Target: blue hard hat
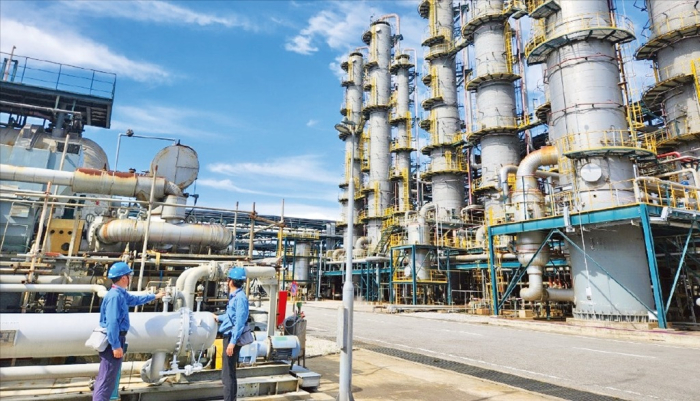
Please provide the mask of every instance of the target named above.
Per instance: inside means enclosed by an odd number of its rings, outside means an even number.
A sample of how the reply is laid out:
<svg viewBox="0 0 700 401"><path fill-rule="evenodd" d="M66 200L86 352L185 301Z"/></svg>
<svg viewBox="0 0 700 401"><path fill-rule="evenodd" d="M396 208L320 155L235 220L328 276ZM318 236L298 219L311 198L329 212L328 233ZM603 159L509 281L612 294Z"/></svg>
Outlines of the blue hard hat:
<svg viewBox="0 0 700 401"><path fill-rule="evenodd" d="M108 274L108 279L113 279L118 278L125 275L133 273L133 271L126 262L115 262L110 268Z"/></svg>
<svg viewBox="0 0 700 401"><path fill-rule="evenodd" d="M238 280L243 281L241 280L246 280L246 272L244 268L237 267L239 268L233 268L229 270L228 274L228 278L234 280Z"/></svg>

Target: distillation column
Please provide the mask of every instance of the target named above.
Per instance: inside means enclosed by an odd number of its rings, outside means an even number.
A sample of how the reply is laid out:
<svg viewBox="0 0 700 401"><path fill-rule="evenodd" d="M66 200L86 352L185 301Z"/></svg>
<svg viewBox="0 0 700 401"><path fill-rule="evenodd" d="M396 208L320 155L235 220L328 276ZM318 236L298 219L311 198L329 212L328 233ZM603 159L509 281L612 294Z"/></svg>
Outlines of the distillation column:
<svg viewBox="0 0 700 401"><path fill-rule="evenodd" d="M556 147L559 155L560 183L565 190L555 194L554 204L569 205L573 213L614 207L635 202L632 186L634 175L634 156L651 154L637 142L636 133L629 129L620 86L620 72L614 44L634 40L634 30L628 22L622 25L612 19L608 0L573 1L539 0L531 3L530 16L539 19L534 26L534 35L526 47L527 62L531 65L546 62L546 73L551 101L550 140ZM623 321L646 321L649 315L645 306L654 309L644 240L641 228L630 225L619 225L601 230L589 226L571 236L577 245L585 250L585 254L571 249L571 264L575 296L574 317L584 319ZM621 285L616 282L589 260L586 255L602 264Z"/></svg>
<svg viewBox="0 0 700 401"><path fill-rule="evenodd" d="M502 0L478 0L473 2L471 18L462 28L462 35L467 42L474 45L474 59L473 74L466 84L466 90L476 92L476 116L474 125L468 133L468 141L475 146L481 145L481 178L473 187L473 192L481 196L484 202L486 214L499 216L504 213L504 205L499 194L499 173L504 166L517 165L520 159L520 145L517 134L518 128L516 116L515 89L513 83L521 77L513 71L514 60L512 48L512 29L508 19L516 10Z"/></svg>
<svg viewBox="0 0 700 401"><path fill-rule="evenodd" d="M637 50L636 58L642 60L653 60L657 83L644 93L643 98L645 105L653 111L661 111L665 121L666 129L659 141L658 145L668 151L677 151L687 155L700 156L700 76L700 4L694 0L647 0L646 4L650 14L651 22L650 26L651 36L647 42Z"/></svg>
<svg viewBox="0 0 700 401"><path fill-rule="evenodd" d="M430 133L430 142L421 151L430 157L430 164L423 176L432 185L432 201L435 206L436 217L443 221L457 221L465 198L464 188L467 165L462 149L461 121L458 109L455 54L459 50L455 45L453 22L454 12L451 0L424 0L419 5L419 15L429 20L428 33L421 44L428 47L423 56L429 65L429 72L423 76L423 82L430 88L427 98L421 103L429 117L421 121L421 127Z"/></svg>
<svg viewBox="0 0 700 401"><path fill-rule="evenodd" d="M413 117L410 111L410 95L415 89L415 66L407 53L397 55L391 67L391 73L396 75L396 88L394 98L394 108L391 113L390 124L397 127L396 132L396 137L392 140L390 149L394 156L394 164L391 171L391 180L398 183L395 193L396 199L394 206L394 212L400 215L412 209L411 190L411 153L415 150L412 146L412 126Z"/></svg>
<svg viewBox="0 0 700 401"><path fill-rule="evenodd" d="M358 126L361 122L363 94L364 61L362 53L355 51L350 53L347 60L342 63L341 68L348 73L343 79L341 85L346 88L345 99L341 112L347 120L355 124L354 129L361 130ZM345 142L345 179L339 185L342 191L339 199L341 206L341 221L339 226L347 226L348 222L347 209L349 180L354 178L355 198L355 211L362 210L362 199L360 192L361 163L359 155L360 143L360 134L352 136L339 131L339 138ZM355 218L352 226L354 230L353 237L358 237L362 235L362 226L358 224L359 219Z"/></svg>
<svg viewBox="0 0 700 401"><path fill-rule="evenodd" d="M368 149L364 148L365 153L369 153L369 171L367 184L361 191L367 193L367 209L365 214L368 237L373 247L377 245L380 239L385 210L391 205L392 191L391 183L389 179L391 160L390 148L391 134L391 128L389 124L389 117L391 89L391 77L389 69L391 62L391 53L393 42L390 23L379 20L372 23L369 30L364 33L362 39L370 48L369 55L365 68L367 72L367 79L364 84L365 90L369 92L363 110L365 115L369 115L369 140Z"/></svg>

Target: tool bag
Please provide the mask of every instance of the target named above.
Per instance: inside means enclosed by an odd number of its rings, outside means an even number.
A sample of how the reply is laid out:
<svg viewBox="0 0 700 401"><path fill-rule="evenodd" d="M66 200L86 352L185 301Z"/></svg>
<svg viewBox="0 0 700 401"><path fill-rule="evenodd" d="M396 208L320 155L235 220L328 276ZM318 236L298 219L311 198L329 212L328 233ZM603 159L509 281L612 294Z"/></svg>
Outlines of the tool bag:
<svg viewBox="0 0 700 401"><path fill-rule="evenodd" d="M106 333L106 328L98 327L93 330L93 331L88 339L85 343L85 346L94 350L98 352L102 352L106 349L109 344L108 339Z"/></svg>
<svg viewBox="0 0 700 401"><path fill-rule="evenodd" d="M236 343L237 346L244 346L250 344L254 341L254 337L250 328L247 324L244 330L239 338Z"/></svg>

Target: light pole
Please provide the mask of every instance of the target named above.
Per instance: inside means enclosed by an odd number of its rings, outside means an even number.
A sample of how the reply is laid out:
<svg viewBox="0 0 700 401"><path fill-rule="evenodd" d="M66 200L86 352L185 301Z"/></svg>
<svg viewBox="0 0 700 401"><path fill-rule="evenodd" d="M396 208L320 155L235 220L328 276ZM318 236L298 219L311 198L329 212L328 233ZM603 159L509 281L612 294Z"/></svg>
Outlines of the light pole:
<svg viewBox="0 0 700 401"><path fill-rule="evenodd" d="M364 122L362 118L359 125L345 119L340 123L335 125L335 129L341 133L350 136L351 144L351 156L349 169L350 173L348 187L347 228L345 250L346 254L345 271L345 280L342 293L342 306L339 310L339 325L342 321L342 328L338 327L338 342L341 348L339 376L339 388L338 401L353 401L352 390L352 354L353 340L352 336L354 299L354 288L352 276L352 263L354 216L354 179L355 141L357 132L363 129Z"/></svg>

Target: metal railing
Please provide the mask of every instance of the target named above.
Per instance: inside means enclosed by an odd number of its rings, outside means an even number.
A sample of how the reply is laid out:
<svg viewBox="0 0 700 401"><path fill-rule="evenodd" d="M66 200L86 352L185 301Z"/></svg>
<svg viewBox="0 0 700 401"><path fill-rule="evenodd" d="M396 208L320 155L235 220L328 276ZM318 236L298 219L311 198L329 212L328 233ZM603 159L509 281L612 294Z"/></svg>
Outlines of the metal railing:
<svg viewBox="0 0 700 401"><path fill-rule="evenodd" d="M645 38L650 39L681 29L700 25L700 12L696 10L689 13L678 13L670 17L667 17L660 21L655 21L647 28L651 34L642 33Z"/></svg>
<svg viewBox="0 0 700 401"><path fill-rule="evenodd" d="M682 138L688 135L692 135L700 133L700 119L692 117L691 118L685 117L672 120L667 120L666 125L664 128L654 133L657 136L656 139L658 143L662 144Z"/></svg>
<svg viewBox="0 0 700 401"><path fill-rule="evenodd" d="M590 13L588 14L582 14L570 19L563 20L554 20L547 22L541 19L532 25L532 39L525 45L525 54L528 55L537 47L555 37L559 37L582 31L602 29L619 29L628 31L633 34L635 32L634 25L630 19L621 15L616 15L615 19L611 21L610 14L606 13Z"/></svg>
<svg viewBox="0 0 700 401"><path fill-rule="evenodd" d="M614 150L615 148L644 150L652 153L656 153L656 136L653 134L639 134L629 130L608 130L604 131L591 131L587 132L570 134L560 139L556 143L557 147L565 154L576 152L583 153L604 150Z"/></svg>
<svg viewBox="0 0 700 401"><path fill-rule="evenodd" d="M2 80L10 82L58 90L104 98L113 99L116 85L116 74L98 70L90 69L23 56L13 56L10 61L10 53L0 52L3 58L2 69Z"/></svg>
<svg viewBox="0 0 700 401"><path fill-rule="evenodd" d="M654 75L657 83L658 83L682 76L693 75L694 71L695 64L700 65L700 58L693 60L692 59L689 66L686 62L677 62L673 64L667 66L663 68L657 68L654 63Z"/></svg>

